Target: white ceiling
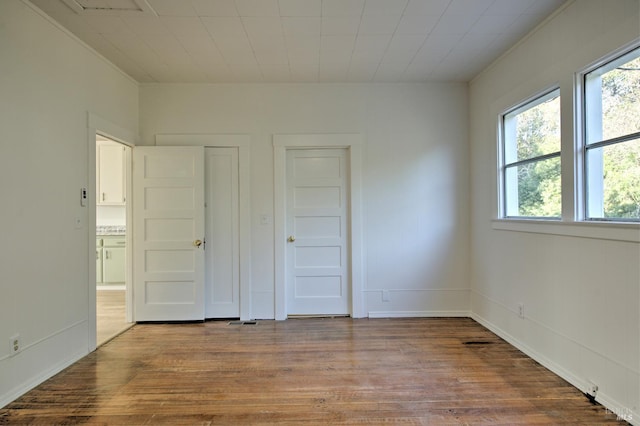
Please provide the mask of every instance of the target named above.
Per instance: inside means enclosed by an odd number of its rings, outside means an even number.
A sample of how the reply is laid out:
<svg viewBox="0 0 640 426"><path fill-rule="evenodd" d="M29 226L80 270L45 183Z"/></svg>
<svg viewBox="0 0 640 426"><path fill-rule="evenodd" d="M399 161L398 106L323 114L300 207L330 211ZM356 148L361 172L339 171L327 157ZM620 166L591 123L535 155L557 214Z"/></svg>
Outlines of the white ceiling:
<svg viewBox="0 0 640 426"><path fill-rule="evenodd" d="M561 5L565 0L30 0L37 6L139 82L377 82L468 81Z"/></svg>

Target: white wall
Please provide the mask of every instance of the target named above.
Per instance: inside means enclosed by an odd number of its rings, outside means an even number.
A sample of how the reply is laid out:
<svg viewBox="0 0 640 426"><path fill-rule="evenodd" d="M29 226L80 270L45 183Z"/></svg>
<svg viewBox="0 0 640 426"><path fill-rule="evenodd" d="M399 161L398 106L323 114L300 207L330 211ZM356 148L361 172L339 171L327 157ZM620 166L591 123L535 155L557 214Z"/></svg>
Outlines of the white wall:
<svg viewBox="0 0 640 426"><path fill-rule="evenodd" d="M640 36L640 6L638 0L578 0L569 4L470 84L471 206L471 255L472 311L477 319L585 391L589 379L599 386L597 399L613 410L632 415L636 423L640 421L639 326L640 249L638 242L638 228L610 230L605 227L530 225L525 232L496 229L497 200L496 159L498 113L545 88L560 84L562 100L563 191L569 196L563 201L571 208L573 137L573 74L600 58ZM517 303L525 303L525 320L519 319L517 312ZM632 241L612 240L615 235Z"/></svg>
<svg viewBox="0 0 640 426"><path fill-rule="evenodd" d="M249 134L251 138L251 160L252 318L274 318L274 225L260 225L260 214L273 215L273 135L293 133L361 133L364 140L363 180L365 259L364 314L402 315L467 314L469 309L468 256L467 88L465 84L390 85L318 84L263 85L149 85L140 87L140 125L142 144L153 145L157 134L201 134L234 133ZM390 290L390 302L382 303L382 289Z"/></svg>
<svg viewBox="0 0 640 426"><path fill-rule="evenodd" d="M126 226L126 206L96 206L96 224L99 226Z"/></svg>
<svg viewBox="0 0 640 426"><path fill-rule="evenodd" d="M95 186L95 176L88 177L88 146L87 123L88 111L136 134L138 123L138 95L137 84L86 48L20 0L1 0L0 5L0 154L0 194L3 200L0 215L2 226L0 257L0 407L55 372L88 353L88 281L88 264L94 253L88 242L96 230L88 230L88 209L80 206L80 188ZM16 333L20 333L23 350L11 358L9 352L9 338ZM76 230L75 218L80 218L82 225Z"/></svg>

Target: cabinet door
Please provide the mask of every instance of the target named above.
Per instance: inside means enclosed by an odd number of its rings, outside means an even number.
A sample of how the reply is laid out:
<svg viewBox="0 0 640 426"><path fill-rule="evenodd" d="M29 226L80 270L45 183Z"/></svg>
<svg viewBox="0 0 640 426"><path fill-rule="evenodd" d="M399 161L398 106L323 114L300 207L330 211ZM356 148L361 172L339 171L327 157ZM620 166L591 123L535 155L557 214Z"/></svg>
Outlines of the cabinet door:
<svg viewBox="0 0 640 426"><path fill-rule="evenodd" d="M97 189L96 196L98 205L123 205L125 202L125 147L116 143L99 143L96 148L97 158Z"/></svg>
<svg viewBox="0 0 640 426"><path fill-rule="evenodd" d="M125 279L125 247L105 247L103 250L103 282L108 283L124 283Z"/></svg>
<svg viewBox="0 0 640 426"><path fill-rule="evenodd" d="M103 261L102 259L103 255L103 249L101 248L96 248L96 283L98 284L102 283L103 277L103 267L102 269Z"/></svg>

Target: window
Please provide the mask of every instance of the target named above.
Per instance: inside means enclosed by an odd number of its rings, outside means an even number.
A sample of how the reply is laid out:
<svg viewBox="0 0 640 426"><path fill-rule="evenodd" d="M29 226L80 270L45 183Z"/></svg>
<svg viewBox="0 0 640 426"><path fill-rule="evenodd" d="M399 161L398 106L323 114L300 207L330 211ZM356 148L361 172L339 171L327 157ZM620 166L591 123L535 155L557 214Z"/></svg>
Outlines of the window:
<svg viewBox="0 0 640 426"><path fill-rule="evenodd" d="M546 93L503 114L501 119L502 131L502 153L501 171L502 217L511 217L549 219L559 219L561 215L560 108L560 100L559 89Z"/></svg>
<svg viewBox="0 0 640 426"><path fill-rule="evenodd" d="M619 57L584 74L584 162L586 193L585 219L593 220L640 221L640 47Z"/></svg>

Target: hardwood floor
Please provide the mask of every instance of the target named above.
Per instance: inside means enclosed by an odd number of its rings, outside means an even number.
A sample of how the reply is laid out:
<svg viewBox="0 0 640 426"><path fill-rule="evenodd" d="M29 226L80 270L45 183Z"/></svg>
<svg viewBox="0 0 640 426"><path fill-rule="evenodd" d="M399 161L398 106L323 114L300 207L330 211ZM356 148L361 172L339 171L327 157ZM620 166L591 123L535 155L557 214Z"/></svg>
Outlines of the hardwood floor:
<svg viewBox="0 0 640 426"><path fill-rule="evenodd" d="M601 406L590 404L579 391L470 319L363 319L335 318L277 321L258 321L256 325L231 325L225 321L190 324L145 324L136 326L102 346L98 350L0 410L0 424L204 425L277 424L413 424L417 425L498 424L597 425L616 424L616 417Z"/></svg>
<svg viewBox="0 0 640 426"><path fill-rule="evenodd" d="M112 290L114 289L105 290L97 289L96 294L97 334L96 336L97 346L99 346L121 333L134 324L126 322L125 305L125 290Z"/></svg>

